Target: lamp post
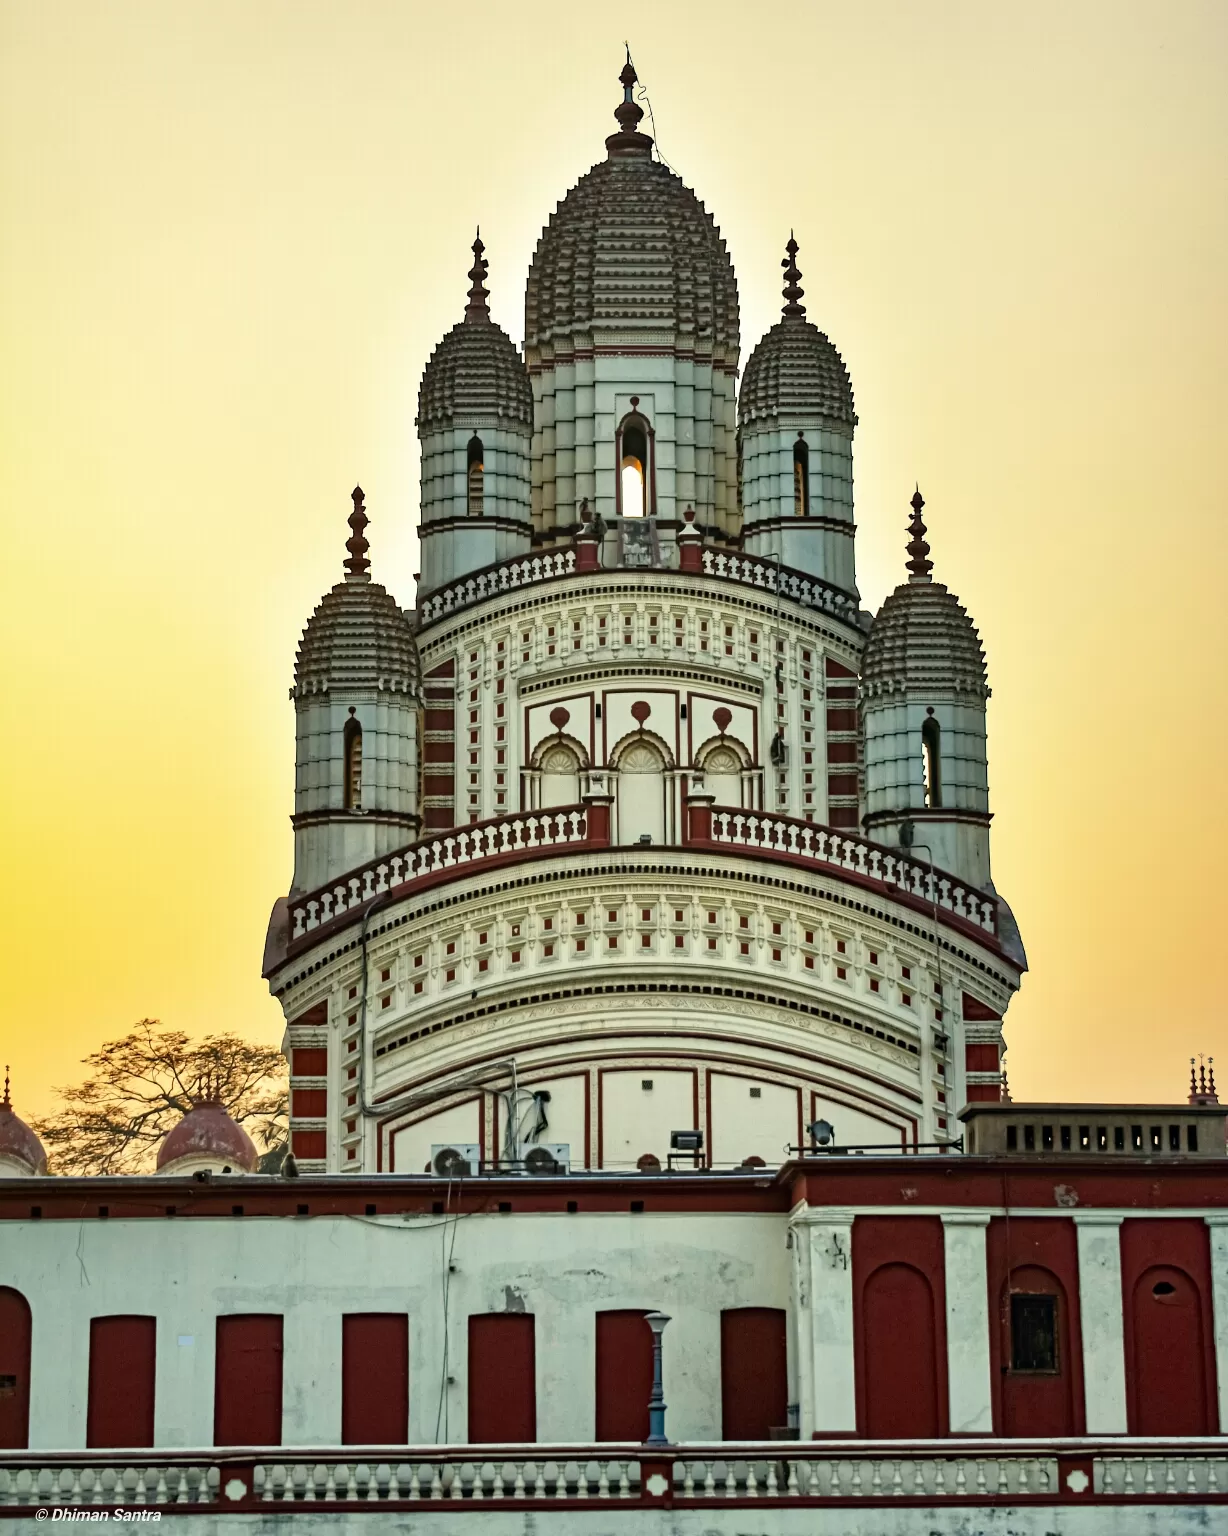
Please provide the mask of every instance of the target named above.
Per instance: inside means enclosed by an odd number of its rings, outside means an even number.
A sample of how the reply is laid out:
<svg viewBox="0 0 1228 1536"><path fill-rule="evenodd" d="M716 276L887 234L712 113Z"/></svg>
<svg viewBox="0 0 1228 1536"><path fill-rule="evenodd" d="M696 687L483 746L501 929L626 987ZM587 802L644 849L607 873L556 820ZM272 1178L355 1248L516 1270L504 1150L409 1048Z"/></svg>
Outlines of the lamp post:
<svg viewBox="0 0 1228 1536"><path fill-rule="evenodd" d="M669 1444L664 1426L666 1408L663 1393L662 1356L662 1334L671 1317L656 1311L645 1314L645 1320L652 1332L653 1364L653 1378L652 1391L649 1403L649 1433L644 1443L648 1445L664 1446Z"/></svg>

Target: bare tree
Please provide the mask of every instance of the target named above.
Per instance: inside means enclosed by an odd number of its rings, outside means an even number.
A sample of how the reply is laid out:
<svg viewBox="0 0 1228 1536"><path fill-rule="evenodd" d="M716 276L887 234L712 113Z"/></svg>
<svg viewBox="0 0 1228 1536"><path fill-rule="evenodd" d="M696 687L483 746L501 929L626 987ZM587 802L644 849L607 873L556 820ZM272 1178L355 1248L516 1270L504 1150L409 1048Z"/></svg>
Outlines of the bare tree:
<svg viewBox="0 0 1228 1536"><path fill-rule="evenodd" d="M126 1036L109 1042L82 1060L90 1073L82 1084L58 1089L60 1107L32 1124L46 1146L53 1172L69 1175L123 1174L153 1172L157 1147L165 1135L196 1102L219 1101L265 1153L284 1144L287 1136L288 1095L286 1062L280 1051L248 1042L229 1032L192 1039L180 1030L166 1028L157 1020L143 1019Z"/></svg>

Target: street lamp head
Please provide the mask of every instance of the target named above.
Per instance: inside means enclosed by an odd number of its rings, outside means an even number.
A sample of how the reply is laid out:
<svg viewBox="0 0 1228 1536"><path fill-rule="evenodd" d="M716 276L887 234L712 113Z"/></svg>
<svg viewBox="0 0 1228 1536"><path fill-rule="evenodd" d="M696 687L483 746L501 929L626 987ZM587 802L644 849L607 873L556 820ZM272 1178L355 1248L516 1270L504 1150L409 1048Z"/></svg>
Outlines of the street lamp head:
<svg viewBox="0 0 1228 1536"><path fill-rule="evenodd" d="M645 1320L655 1336L659 1338L667 1324L671 1320L670 1316L656 1311L645 1314Z"/></svg>

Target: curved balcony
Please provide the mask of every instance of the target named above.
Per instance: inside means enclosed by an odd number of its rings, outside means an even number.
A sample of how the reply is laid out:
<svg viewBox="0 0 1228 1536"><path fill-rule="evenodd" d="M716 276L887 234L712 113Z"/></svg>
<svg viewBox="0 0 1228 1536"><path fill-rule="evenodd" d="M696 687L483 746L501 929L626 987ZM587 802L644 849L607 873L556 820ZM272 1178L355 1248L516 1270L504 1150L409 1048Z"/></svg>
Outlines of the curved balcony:
<svg viewBox="0 0 1228 1536"><path fill-rule="evenodd" d="M287 957L303 950L326 930L353 918L376 900L409 898L420 891L502 865L611 846L609 803L603 798L555 810L518 813L434 834L393 854L381 856L342 877L288 902ZM998 902L994 897L920 861L842 831L782 815L711 806L699 796L688 804L682 845L671 845L670 852L712 852L753 857L806 871L832 874L903 904L998 949ZM653 848L654 859L667 849Z"/></svg>
<svg viewBox="0 0 1228 1536"><path fill-rule="evenodd" d="M759 593L786 598L804 607L813 609L860 629L858 601L836 586L759 556L709 547L699 552L698 569L680 570L674 574L707 576L753 588ZM494 597L573 574L597 574L595 567L585 571L577 561L575 548L564 548L511 558L462 577L424 597L417 611L421 629Z"/></svg>

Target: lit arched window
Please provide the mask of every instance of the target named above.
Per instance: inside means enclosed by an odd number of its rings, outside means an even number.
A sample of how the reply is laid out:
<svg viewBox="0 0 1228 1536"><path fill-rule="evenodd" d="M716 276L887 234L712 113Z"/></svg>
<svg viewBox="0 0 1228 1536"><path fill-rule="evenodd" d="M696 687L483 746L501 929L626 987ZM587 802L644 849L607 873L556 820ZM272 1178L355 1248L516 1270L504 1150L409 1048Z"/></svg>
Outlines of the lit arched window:
<svg viewBox="0 0 1228 1536"><path fill-rule="evenodd" d="M639 399L634 395L631 399L632 409L620 422L616 432L617 496L617 514L624 518L638 518L655 514L653 435L650 421L638 411Z"/></svg>
<svg viewBox="0 0 1228 1536"><path fill-rule="evenodd" d="M808 447L800 434L794 445L793 454L794 515L804 517L809 516Z"/></svg>
<svg viewBox="0 0 1228 1536"><path fill-rule="evenodd" d="M480 438L475 435L470 440L467 447L467 513L472 516L483 516L484 492L484 449Z"/></svg>
<svg viewBox="0 0 1228 1536"><path fill-rule="evenodd" d="M357 720L352 717L346 722L344 733L344 809L358 812L362 807L362 729Z"/></svg>
<svg viewBox="0 0 1228 1536"><path fill-rule="evenodd" d="M925 806L932 809L941 807L940 724L931 714L922 724L922 759Z"/></svg>

